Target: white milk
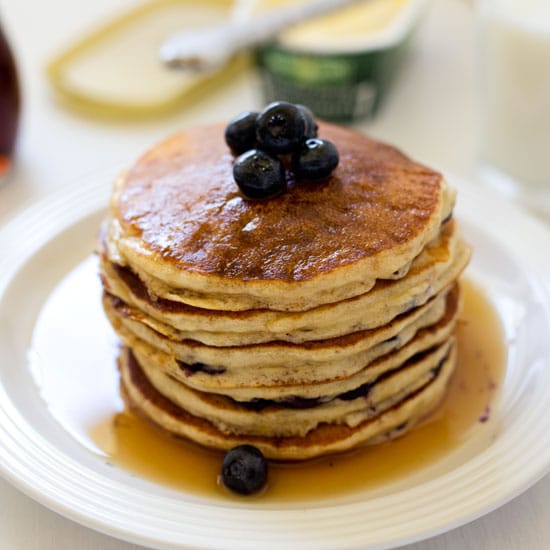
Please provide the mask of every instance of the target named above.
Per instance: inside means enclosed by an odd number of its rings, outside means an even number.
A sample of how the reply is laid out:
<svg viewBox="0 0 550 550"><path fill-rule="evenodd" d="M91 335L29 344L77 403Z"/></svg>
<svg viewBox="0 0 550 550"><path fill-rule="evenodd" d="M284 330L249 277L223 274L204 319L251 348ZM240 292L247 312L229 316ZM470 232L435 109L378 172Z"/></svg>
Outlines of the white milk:
<svg viewBox="0 0 550 550"><path fill-rule="evenodd" d="M550 202L550 0L488 0L483 2L480 14L480 39L482 107L481 118L482 127L481 144L482 160L531 189L523 189L527 193L531 192L533 197L542 192L547 193ZM548 186L544 192L542 186Z"/></svg>

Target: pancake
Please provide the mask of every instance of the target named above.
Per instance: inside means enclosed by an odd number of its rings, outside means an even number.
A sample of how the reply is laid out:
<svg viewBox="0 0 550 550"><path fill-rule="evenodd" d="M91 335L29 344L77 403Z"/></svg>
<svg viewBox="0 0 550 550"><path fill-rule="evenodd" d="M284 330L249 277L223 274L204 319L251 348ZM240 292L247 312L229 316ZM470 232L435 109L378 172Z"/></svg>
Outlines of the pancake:
<svg viewBox="0 0 550 550"><path fill-rule="evenodd" d="M171 434L192 440L204 446L224 450L242 444L250 444L258 447L267 458L283 460L304 460L327 454L345 451L358 446L379 443L404 434L430 413L441 401L456 361L456 346L452 346L449 353L433 371L431 380L382 412L363 420L354 426L338 423L323 423L311 430L304 436L282 436L238 435L221 431L207 420L191 414L157 391L144 374L136 360L125 349L120 357L121 387L124 399L132 410Z"/></svg>
<svg viewBox="0 0 550 550"><path fill-rule="evenodd" d="M221 431L229 433L277 437L282 436L303 436L322 423L341 423L352 427L364 420L382 412L429 382L433 377L433 371L449 351L452 342L445 343L424 353L414 355L400 368L384 373L367 385L363 385L353 391L315 400L294 399L285 402L256 400L249 402L239 402L218 394L205 393L194 390L156 368L138 361L144 374L157 391L193 415L205 418L216 426Z"/></svg>
<svg viewBox="0 0 550 550"><path fill-rule="evenodd" d="M452 215L456 195L439 173L411 160L396 149L343 127L320 123L321 136L335 142L341 161L333 174L317 182L297 181L287 168L287 192L267 200L253 200L241 195L231 173L235 158L223 141L223 125L197 127L174 135L148 151L116 181L98 247L105 313L123 344L119 359L121 391L129 407L167 432L220 450L247 443L257 446L269 459L300 460L388 440L403 434L433 411L442 398L456 362L455 328L460 309L459 279L471 254Z"/></svg>
<svg viewBox="0 0 550 550"><path fill-rule="evenodd" d="M364 365L367 361L367 355L373 354L373 348L383 349L383 354L399 347L410 340L419 329L437 322L445 314L447 292L443 291L427 303L397 317L385 326L370 330L354 332L340 337L297 344L281 341L250 345L214 347L192 340L178 340L175 336L171 338L169 327L164 327L163 333L154 329L155 322L146 316L138 309L131 307L112 295L105 293L103 299L104 309L111 323L119 333L124 334L126 342L133 337L141 340L171 356L176 360L189 366L190 370L204 368L214 371L237 369L249 366L260 369L284 367L290 364L296 369L321 368L322 364L330 362L333 369L343 372L353 369L356 364Z"/></svg>
<svg viewBox="0 0 550 550"><path fill-rule="evenodd" d="M459 276L469 260L470 252L468 247L457 235L454 222L446 224L436 246L424 250L411 267L407 276L399 280L379 281L371 291L357 297L299 312L283 312L268 310L255 310L231 312L206 310L151 297L139 279L126 270L116 270L112 264L102 262L103 281L108 291L126 303L139 309L152 318L178 330L176 339L190 339L214 346L251 344L279 340L297 343L336 337L350 333L383 326L399 315L425 303ZM158 324L155 329L163 331Z"/></svg>
<svg viewBox="0 0 550 550"><path fill-rule="evenodd" d="M329 397L355 389L370 382L379 375L399 367L411 357L448 339L454 329L455 315L449 315L434 326L423 329L407 344L366 364L360 369L346 376L335 369L331 369L329 364L326 369L307 369L293 373L290 365L284 377L272 378L270 370L248 369L243 372L229 371L209 374L205 372L191 373L171 357L149 346L142 341L133 339L129 340L134 354L141 363L169 374L187 385L198 390L223 394L240 401L248 401L254 399L283 399L297 396L302 399L313 399Z"/></svg>
<svg viewBox="0 0 550 550"><path fill-rule="evenodd" d="M438 235L440 226L451 212L455 195L440 174L411 160L396 149L348 129L323 123L318 131L338 146L341 162L329 179L313 184L297 184L291 180L288 192L267 201L249 200L240 194L232 176L234 158L225 144L222 125L193 128L172 136L146 153L116 182L105 232L109 259L113 263L132 267L159 296L207 309L236 311L244 309L301 310L367 293L377 279L390 278L405 267Z"/></svg>
<svg viewBox="0 0 550 550"><path fill-rule="evenodd" d="M119 331L119 335L125 344L131 347L140 364L167 374L187 385L198 390L223 394L240 401L255 399L269 399L273 400L295 397L306 399L325 398L353 390L370 382L383 373L397 368L411 357L427 349L446 341L453 332L458 311L458 295L456 291L449 296L445 313L436 323L420 330L407 342L386 351L385 346L375 346L370 354L363 355L363 361L352 368L347 363L342 367L339 363L331 361L319 365L302 367L291 364L284 364L279 367L260 368L253 364L233 369L222 367L201 370L194 370L174 358L123 331ZM249 351L253 362L254 349Z"/></svg>

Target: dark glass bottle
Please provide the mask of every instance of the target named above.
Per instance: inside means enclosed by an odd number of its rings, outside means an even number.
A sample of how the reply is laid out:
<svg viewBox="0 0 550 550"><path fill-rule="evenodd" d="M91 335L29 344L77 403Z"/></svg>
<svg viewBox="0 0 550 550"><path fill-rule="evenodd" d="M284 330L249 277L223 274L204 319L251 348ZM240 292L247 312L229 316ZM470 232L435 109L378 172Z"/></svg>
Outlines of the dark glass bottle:
<svg viewBox="0 0 550 550"><path fill-rule="evenodd" d="M0 182L6 177L11 170L12 166L19 119L20 101L19 86L16 65L9 45L0 22Z"/></svg>

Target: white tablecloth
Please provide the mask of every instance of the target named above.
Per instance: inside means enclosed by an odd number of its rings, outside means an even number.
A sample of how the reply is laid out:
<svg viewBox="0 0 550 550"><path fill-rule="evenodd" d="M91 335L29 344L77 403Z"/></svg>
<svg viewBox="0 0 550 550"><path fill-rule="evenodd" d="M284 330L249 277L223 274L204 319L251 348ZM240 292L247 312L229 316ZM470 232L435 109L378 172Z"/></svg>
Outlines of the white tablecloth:
<svg viewBox="0 0 550 550"><path fill-rule="evenodd" d="M112 123L80 117L65 110L52 101L44 75L44 64L58 51L93 24L134 3L129 0L81 2L66 0L0 0L0 14L18 59L23 89L23 116L19 143L17 169L12 180L0 190L0 226L19 213L28 202L44 196L61 185L78 183L97 174L115 174L117 169L130 162L149 145L176 129L196 123L226 118L244 109L262 104L253 75L244 75L222 90L212 93L193 106L172 117L141 123ZM411 58L400 74L395 87L376 119L358 126L376 137L394 143L418 160L465 177L474 178L476 142L475 66L473 17L467 2L456 0L439 0L432 4L420 28ZM409 550L430 550L434 549L539 550L550 548L550 480L549 475L521 496L485 517L433 539L408 546ZM0 479L0 546L2 550L126 549L134 546L97 533L61 517L29 499Z"/></svg>

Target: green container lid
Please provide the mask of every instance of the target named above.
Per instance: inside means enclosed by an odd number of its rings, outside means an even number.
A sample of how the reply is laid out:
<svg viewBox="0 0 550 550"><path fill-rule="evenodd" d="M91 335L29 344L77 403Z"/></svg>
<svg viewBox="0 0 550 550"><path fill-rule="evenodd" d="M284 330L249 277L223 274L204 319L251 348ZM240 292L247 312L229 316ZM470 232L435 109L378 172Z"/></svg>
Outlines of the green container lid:
<svg viewBox="0 0 550 550"><path fill-rule="evenodd" d="M392 18L387 28L377 32L375 36L364 35L354 44L347 43L340 48L333 43L328 47L321 48L318 44L308 46L285 43L284 36L278 41L259 48L256 52L256 61L262 75L262 84L267 101L282 100L308 105L316 115L324 119L349 122L372 116L383 100L400 65L405 58L424 0L410 0L402 3L402 7Z"/></svg>

